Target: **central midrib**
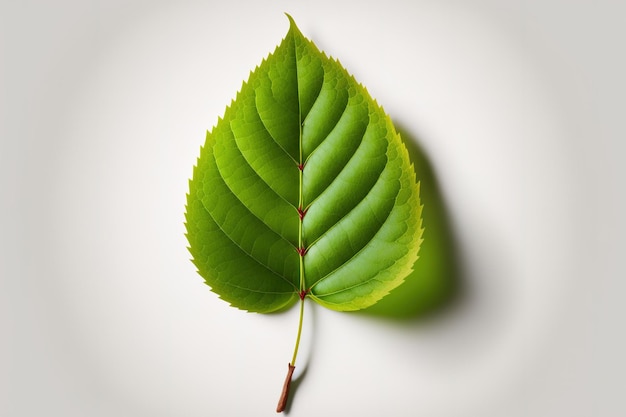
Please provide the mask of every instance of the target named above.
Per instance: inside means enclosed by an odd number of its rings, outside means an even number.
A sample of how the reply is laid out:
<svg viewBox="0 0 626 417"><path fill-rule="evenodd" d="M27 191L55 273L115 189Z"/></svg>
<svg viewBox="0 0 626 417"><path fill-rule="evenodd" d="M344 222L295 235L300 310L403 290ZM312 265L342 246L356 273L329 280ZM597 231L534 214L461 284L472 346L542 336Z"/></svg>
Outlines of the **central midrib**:
<svg viewBox="0 0 626 417"><path fill-rule="evenodd" d="M297 38L295 35L293 41L296 78L296 91L298 107L299 145L299 162L298 166L299 174L299 193L297 214L299 218L298 248L300 272L299 281L300 279L299 288L301 299L306 292L305 283L304 258L306 251L304 244L305 241L303 233L304 204L303 181L304 168L303 149L303 141L302 108L300 100L298 62L298 49L296 44Z"/></svg>

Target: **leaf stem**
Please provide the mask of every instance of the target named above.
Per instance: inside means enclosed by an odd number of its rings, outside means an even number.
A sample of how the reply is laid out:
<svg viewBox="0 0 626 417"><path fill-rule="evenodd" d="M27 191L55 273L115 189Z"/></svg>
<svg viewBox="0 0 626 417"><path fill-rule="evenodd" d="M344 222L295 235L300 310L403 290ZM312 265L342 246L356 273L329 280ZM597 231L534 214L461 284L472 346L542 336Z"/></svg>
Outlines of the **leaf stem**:
<svg viewBox="0 0 626 417"><path fill-rule="evenodd" d="M300 299L301 297L300 304L300 309L299 322L297 336L293 355L291 363L291 365L295 367L296 360L300 341L303 321L304 303L305 293L304 296L301 292Z"/></svg>
<svg viewBox="0 0 626 417"><path fill-rule="evenodd" d="M283 387L276 411L279 413L285 410L289 394L289 391L292 378L295 369L295 365L299 347L301 336L303 320L304 306L304 300L308 292L306 291L302 291L299 293L300 299L300 307L299 322L297 335L292 361L288 365L288 371L284 382Z"/></svg>
<svg viewBox="0 0 626 417"><path fill-rule="evenodd" d="M276 411L279 413L285 410L288 398L289 391L291 380L295 367L288 363L288 371L277 407Z"/></svg>

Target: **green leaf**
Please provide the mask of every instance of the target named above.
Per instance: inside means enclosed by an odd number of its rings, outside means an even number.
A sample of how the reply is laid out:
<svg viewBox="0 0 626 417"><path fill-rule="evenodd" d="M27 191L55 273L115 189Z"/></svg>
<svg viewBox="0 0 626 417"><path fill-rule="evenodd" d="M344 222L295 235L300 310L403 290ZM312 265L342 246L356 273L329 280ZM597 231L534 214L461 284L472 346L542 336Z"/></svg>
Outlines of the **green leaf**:
<svg viewBox="0 0 626 417"><path fill-rule="evenodd" d="M419 187L407 151L390 119L368 93L336 60L329 58L304 37L290 17L290 29L280 45L252 73L212 131L208 132L189 185L186 218L187 235L194 264L212 290L232 305L248 311L266 313L288 308L305 296L332 310L358 310L371 306L404 281L416 261L422 235Z"/></svg>
<svg viewBox="0 0 626 417"><path fill-rule="evenodd" d="M300 299L300 318L295 348L277 410L284 410L295 365L302 326L304 299L308 297L322 306L339 311L358 310L371 306L403 282L416 261L422 234L419 188L407 150L390 119L364 88L335 60L328 58L304 37L290 17L289 33L275 51L256 68L212 131L208 132L189 185L186 220L189 249L200 274L215 293L234 306L248 311L266 313L289 308Z"/></svg>

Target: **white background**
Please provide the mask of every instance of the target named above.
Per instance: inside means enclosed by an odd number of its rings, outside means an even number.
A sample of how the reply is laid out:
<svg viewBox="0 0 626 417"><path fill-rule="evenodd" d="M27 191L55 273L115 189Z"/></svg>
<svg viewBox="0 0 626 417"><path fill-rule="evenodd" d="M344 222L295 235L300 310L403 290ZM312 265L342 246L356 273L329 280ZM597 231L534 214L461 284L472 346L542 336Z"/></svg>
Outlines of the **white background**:
<svg viewBox="0 0 626 417"><path fill-rule="evenodd" d="M266 316L240 312L218 299L202 282L188 258L183 222L187 181L204 138L249 73L288 32L288 11L306 36L341 62L419 143L434 169L460 250L464 296L452 308L429 320L398 321L332 312L307 304L297 386L289 416L536 416L624 416L623 391L626 311L623 257L624 214L623 152L625 104L624 9L608 1L308 1L55 1L27 0L0 4L0 416L273 416L295 337L298 311Z"/></svg>

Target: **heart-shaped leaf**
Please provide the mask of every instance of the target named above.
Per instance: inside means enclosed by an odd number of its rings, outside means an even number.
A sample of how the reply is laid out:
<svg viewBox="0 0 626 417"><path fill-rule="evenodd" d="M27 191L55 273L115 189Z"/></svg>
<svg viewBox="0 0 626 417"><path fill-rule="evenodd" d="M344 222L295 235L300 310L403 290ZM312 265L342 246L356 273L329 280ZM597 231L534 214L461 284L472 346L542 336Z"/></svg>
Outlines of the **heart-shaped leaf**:
<svg viewBox="0 0 626 417"><path fill-rule="evenodd" d="M390 119L368 93L337 61L327 57L300 33L290 16L289 33L275 51L256 68L212 131L208 133L190 183L186 216L187 235L194 264L212 290L234 306L249 311L265 313L284 309L307 297L327 308L344 311L362 309L372 305L403 282L417 259L422 233L419 188L407 151ZM295 352L288 380L295 365Z"/></svg>

